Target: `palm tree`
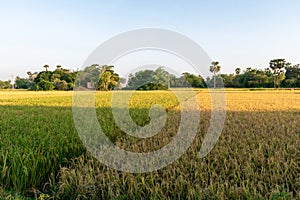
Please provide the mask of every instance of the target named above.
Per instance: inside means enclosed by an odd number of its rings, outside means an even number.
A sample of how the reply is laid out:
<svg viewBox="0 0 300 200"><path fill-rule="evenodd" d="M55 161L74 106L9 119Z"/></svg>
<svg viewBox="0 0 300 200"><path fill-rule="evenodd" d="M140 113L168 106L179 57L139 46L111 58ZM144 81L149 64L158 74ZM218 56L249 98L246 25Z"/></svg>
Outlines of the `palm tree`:
<svg viewBox="0 0 300 200"><path fill-rule="evenodd" d="M214 88L216 88L216 76L219 71L220 71L221 67L222 66L220 66L218 61L216 61L212 62L212 65L210 66L210 70L213 74L214 80Z"/></svg>
<svg viewBox="0 0 300 200"><path fill-rule="evenodd" d="M274 59L270 61L269 66L273 71L274 88L276 88L277 82L278 81L277 78L285 67L286 67L287 64L285 59Z"/></svg>
<svg viewBox="0 0 300 200"><path fill-rule="evenodd" d="M241 71L241 68L236 68L235 71L236 75L239 75Z"/></svg>
<svg viewBox="0 0 300 200"><path fill-rule="evenodd" d="M46 72L48 72L49 65L44 65L43 67L45 68Z"/></svg>
<svg viewBox="0 0 300 200"><path fill-rule="evenodd" d="M60 65L58 65L56 66L57 70L61 70L62 68L62 66Z"/></svg>

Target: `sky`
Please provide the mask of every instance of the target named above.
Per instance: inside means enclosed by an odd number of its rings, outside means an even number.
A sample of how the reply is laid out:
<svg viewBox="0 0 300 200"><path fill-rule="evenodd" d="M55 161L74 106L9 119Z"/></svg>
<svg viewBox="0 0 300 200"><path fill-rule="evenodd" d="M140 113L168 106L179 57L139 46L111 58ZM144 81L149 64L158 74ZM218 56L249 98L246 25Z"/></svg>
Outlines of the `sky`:
<svg viewBox="0 0 300 200"><path fill-rule="evenodd" d="M182 0L147 0L75 1L54 0L48 1L33 1L29 0L17 1L13 0L7 1L0 0L0 80L6 80L18 75L26 78L26 71L41 71L46 63L53 69L57 65L61 65L65 68L72 69L82 68L84 62L94 49L107 40L114 36L124 32L142 28L158 28L171 30L183 34L196 42L205 50L212 60L220 61L222 73L233 73L238 66L243 69L247 67L266 68L270 60L274 58L283 58L294 64L300 63L300 28L299 24L300 18L300 1L296 0L200 0L196 1ZM121 64L116 63L123 73L127 73L125 63L135 65L134 59L143 58L150 60L151 56L144 55L130 56Z"/></svg>

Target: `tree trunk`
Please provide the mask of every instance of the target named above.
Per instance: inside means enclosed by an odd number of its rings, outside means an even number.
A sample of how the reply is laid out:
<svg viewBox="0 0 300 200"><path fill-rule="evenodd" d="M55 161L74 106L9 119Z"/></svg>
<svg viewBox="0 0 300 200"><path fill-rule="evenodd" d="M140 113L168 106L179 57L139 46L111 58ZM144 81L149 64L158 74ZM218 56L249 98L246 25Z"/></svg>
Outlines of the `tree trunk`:
<svg viewBox="0 0 300 200"><path fill-rule="evenodd" d="M273 77L274 83L274 88L276 88L276 83L275 76L276 78L275 74L275 72Z"/></svg>
<svg viewBox="0 0 300 200"><path fill-rule="evenodd" d="M214 71L214 88L216 88L216 73Z"/></svg>

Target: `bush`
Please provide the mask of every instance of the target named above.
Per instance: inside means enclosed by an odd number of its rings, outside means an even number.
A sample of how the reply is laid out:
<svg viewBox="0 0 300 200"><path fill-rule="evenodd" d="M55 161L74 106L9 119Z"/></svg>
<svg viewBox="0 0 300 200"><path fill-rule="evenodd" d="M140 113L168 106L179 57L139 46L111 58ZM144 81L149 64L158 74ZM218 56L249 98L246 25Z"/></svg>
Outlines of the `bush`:
<svg viewBox="0 0 300 200"><path fill-rule="evenodd" d="M54 89L55 87L54 88L54 83L49 81L48 81L43 80L37 84L36 90L50 91Z"/></svg>
<svg viewBox="0 0 300 200"><path fill-rule="evenodd" d="M165 90L168 88L160 84L156 83L149 83L147 84L146 84L137 88L136 90Z"/></svg>
<svg viewBox="0 0 300 200"><path fill-rule="evenodd" d="M74 83L68 83L68 90L73 90L74 88Z"/></svg>
<svg viewBox="0 0 300 200"><path fill-rule="evenodd" d="M68 84L65 80L61 80L59 81L58 81L54 83L56 91L57 90L68 90L69 89Z"/></svg>

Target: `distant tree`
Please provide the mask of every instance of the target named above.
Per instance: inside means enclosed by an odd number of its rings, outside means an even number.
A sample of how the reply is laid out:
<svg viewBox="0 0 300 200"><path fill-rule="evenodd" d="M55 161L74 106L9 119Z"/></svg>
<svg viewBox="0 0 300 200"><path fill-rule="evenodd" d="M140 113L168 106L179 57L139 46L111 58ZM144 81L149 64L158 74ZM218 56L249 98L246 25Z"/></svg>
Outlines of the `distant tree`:
<svg viewBox="0 0 300 200"><path fill-rule="evenodd" d="M167 87L161 84L157 83L149 83L144 85L143 85L137 88L136 90L166 90L167 88Z"/></svg>
<svg viewBox="0 0 300 200"><path fill-rule="evenodd" d="M239 75L241 71L241 68L236 68L235 71L236 75Z"/></svg>
<svg viewBox="0 0 300 200"><path fill-rule="evenodd" d="M272 72L271 72L270 68L265 68L264 71L267 76L272 76Z"/></svg>
<svg viewBox="0 0 300 200"><path fill-rule="evenodd" d="M156 74L156 71L147 69L145 70L141 70L133 74L131 74L129 75L127 84L126 89L132 89L134 90L140 88L144 88L141 86L146 85L152 83L161 83L165 81L166 80L164 76L163 75L162 77L162 72L158 72L161 73L161 74Z"/></svg>
<svg viewBox="0 0 300 200"><path fill-rule="evenodd" d="M194 88L203 88L205 87L205 83L204 79L200 76L195 75L187 72L183 73L182 75L184 78L188 83L187 87L188 86L190 86Z"/></svg>
<svg viewBox="0 0 300 200"><path fill-rule="evenodd" d="M126 79L125 78L121 78L120 76L118 83L115 87L114 89L121 90L124 86L125 88L126 83Z"/></svg>
<svg viewBox="0 0 300 200"><path fill-rule="evenodd" d="M44 65L43 67L45 68L46 72L48 72L49 65Z"/></svg>
<svg viewBox="0 0 300 200"><path fill-rule="evenodd" d="M36 77L37 77L38 73L39 72L35 72L33 73L29 71L27 73L28 77L29 75L29 80L33 82Z"/></svg>
<svg viewBox="0 0 300 200"><path fill-rule="evenodd" d="M59 90L69 90L70 89L68 83L64 80L58 80L54 82L54 89Z"/></svg>
<svg viewBox="0 0 300 200"><path fill-rule="evenodd" d="M36 83L38 83L42 81L48 81L52 82L53 73L50 71L43 71L39 73L38 74L35 78L34 81Z"/></svg>
<svg viewBox="0 0 300 200"><path fill-rule="evenodd" d="M29 89L33 86L33 82L29 79L25 78L20 78L18 75L15 80L15 83L16 89Z"/></svg>
<svg viewBox="0 0 300 200"><path fill-rule="evenodd" d="M98 85L98 81L99 83L100 76L102 72L101 66L97 64L93 64L93 65L85 67L85 69L77 72L78 75L77 78L76 86L85 87L89 86L88 85L94 88L96 88Z"/></svg>
<svg viewBox="0 0 300 200"><path fill-rule="evenodd" d="M43 80L36 85L36 90L50 91L55 89L54 83L49 81Z"/></svg>
<svg viewBox="0 0 300 200"><path fill-rule="evenodd" d="M71 72L73 71L67 69L63 69L59 64L56 69L57 70L51 71L48 70L49 66L45 64L44 68L47 70L37 73L36 71L35 73L27 72L27 73L29 77L28 79L31 83L31 85L29 89L36 90L54 90L52 89L59 90L72 90L74 87L75 79L76 81L77 72Z"/></svg>
<svg viewBox="0 0 300 200"><path fill-rule="evenodd" d="M284 71L283 70L286 66L287 64L285 59L274 59L270 61L269 66L273 71L274 84L274 88L281 86L279 84L280 79L281 80L284 79L283 74Z"/></svg>
<svg viewBox="0 0 300 200"><path fill-rule="evenodd" d="M209 76L207 76L206 81L208 84L211 80L211 77Z"/></svg>
<svg viewBox="0 0 300 200"><path fill-rule="evenodd" d="M235 86L234 81L234 74L221 74L221 77L224 84L224 87L231 87L231 88Z"/></svg>
<svg viewBox="0 0 300 200"><path fill-rule="evenodd" d="M169 74L166 70L165 71L163 67L160 67L156 69L155 72L152 77L154 82L159 84L167 88L169 87Z"/></svg>
<svg viewBox="0 0 300 200"><path fill-rule="evenodd" d="M56 66L57 70L61 70L62 68L62 66L60 65L58 65Z"/></svg>
<svg viewBox="0 0 300 200"><path fill-rule="evenodd" d="M292 66L290 65L286 66L285 79L283 82L283 85L286 87L300 87L300 64L299 64Z"/></svg>
<svg viewBox="0 0 300 200"><path fill-rule="evenodd" d="M241 68L236 68L235 73L218 75L221 68L218 61L212 62L210 69L214 75L204 80L201 76L186 72L180 76L176 76L167 72L162 66L154 70L142 70L130 75L128 79L127 84L125 79L120 78L118 74L113 71L113 66L95 64L87 67L83 70L74 71L62 68L59 64L54 71L48 71L49 65L44 66L45 70L40 72L27 72L28 78L17 77L14 84L17 89L48 90L72 90L76 85L82 87L90 87L99 90L103 90L107 91L115 89L121 89L126 85L126 89L150 90L165 89L172 87L187 87L191 86L195 88L200 88L208 86L216 88L224 84L225 87L255 88L262 87L266 88L275 87L300 87L300 64L294 65L285 61L285 59L274 59L270 61L269 68L262 69L249 67L242 71ZM12 86L10 81L0 81L0 89L8 89Z"/></svg>
<svg viewBox="0 0 300 200"><path fill-rule="evenodd" d="M93 65L85 67L85 69L81 71L75 72L71 74L70 73L66 73L68 76L68 78L73 78L75 83L75 81L76 75L74 78L72 74L75 74L79 76L77 76L76 85L81 87L85 87L90 89L89 87L99 90L103 90L107 91L115 89L119 82L120 78L118 74L114 72L113 68L115 67L106 65L101 66L97 64L93 64Z"/></svg>
<svg viewBox="0 0 300 200"><path fill-rule="evenodd" d="M105 90L107 91L112 90L117 86L120 79L119 75L113 71L113 66L109 66L105 65L100 68L101 73L100 76L100 80L99 80L97 89L100 90Z"/></svg>
<svg viewBox="0 0 300 200"><path fill-rule="evenodd" d="M0 89L10 89L11 87L11 81L10 80L6 81L1 81L0 79Z"/></svg>
<svg viewBox="0 0 300 200"><path fill-rule="evenodd" d="M219 71L220 71L221 67L222 66L220 66L218 61L216 61L212 62L212 65L210 66L210 70L213 74L214 82L214 88L216 88L216 76Z"/></svg>
<svg viewBox="0 0 300 200"><path fill-rule="evenodd" d="M112 76L110 72L108 71L106 71L102 73L100 77L100 81L101 85L100 83L100 88L104 88L107 92L108 90L109 84L113 81L111 77Z"/></svg>

